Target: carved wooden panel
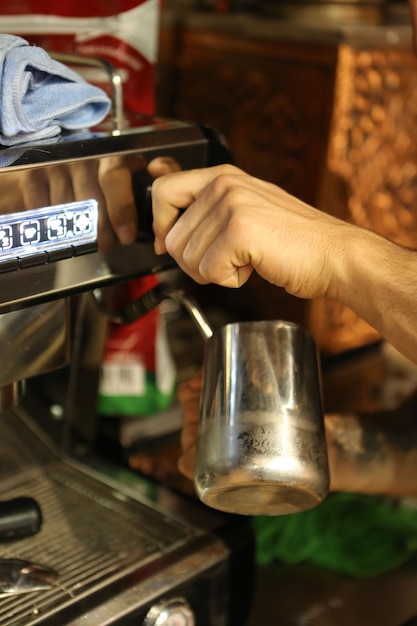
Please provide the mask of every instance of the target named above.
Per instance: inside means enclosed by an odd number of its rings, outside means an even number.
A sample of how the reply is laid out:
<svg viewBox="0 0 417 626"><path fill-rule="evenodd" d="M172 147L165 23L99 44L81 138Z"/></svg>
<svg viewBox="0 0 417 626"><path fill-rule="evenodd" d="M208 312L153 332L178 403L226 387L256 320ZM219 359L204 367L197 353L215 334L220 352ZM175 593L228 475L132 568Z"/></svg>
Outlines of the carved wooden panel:
<svg viewBox="0 0 417 626"><path fill-rule="evenodd" d="M339 52L333 118L328 150L327 173L324 180L320 205L324 209L352 222L373 230L406 246L417 247L417 59L411 49L355 49L341 45ZM310 310L310 322L314 332L323 348L333 353L377 339L377 333L338 302L320 301L312 303Z"/></svg>

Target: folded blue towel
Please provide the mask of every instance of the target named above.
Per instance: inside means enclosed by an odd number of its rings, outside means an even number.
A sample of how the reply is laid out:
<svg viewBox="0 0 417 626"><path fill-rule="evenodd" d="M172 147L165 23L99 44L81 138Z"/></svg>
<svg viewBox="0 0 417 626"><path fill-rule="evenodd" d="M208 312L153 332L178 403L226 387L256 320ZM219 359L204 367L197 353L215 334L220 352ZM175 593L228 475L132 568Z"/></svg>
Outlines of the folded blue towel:
<svg viewBox="0 0 417 626"><path fill-rule="evenodd" d="M0 144L10 146L56 136L64 129L72 130L88 128L102 121L109 111L111 103L107 95L100 89L88 83L78 74L65 65L52 59L45 50L37 46L31 46L22 38L7 34L0 34Z"/></svg>

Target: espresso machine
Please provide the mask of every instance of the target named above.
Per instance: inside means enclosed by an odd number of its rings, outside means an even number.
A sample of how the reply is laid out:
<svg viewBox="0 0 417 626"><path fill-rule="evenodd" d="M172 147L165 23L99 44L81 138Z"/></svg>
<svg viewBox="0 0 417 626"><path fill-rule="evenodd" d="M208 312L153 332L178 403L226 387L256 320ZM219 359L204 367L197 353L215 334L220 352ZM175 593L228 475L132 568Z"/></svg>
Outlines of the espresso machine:
<svg viewBox="0 0 417 626"><path fill-rule="evenodd" d="M133 278L176 270L169 256L156 256L153 251L149 164L156 158L170 159L181 170L228 161L227 147L212 129L176 121L137 115L117 127L107 121L91 131L67 133L48 141L0 151L0 340L2 360L0 371L1 405L0 480L0 626L103 626L107 625L134 626L243 626L250 604L253 555L252 533L240 517L221 514L123 467L115 468L104 459L97 464L89 463L88 453L96 433L97 378L106 317L98 311L96 293L109 291ZM108 203L126 198L126 192L138 211L139 240L126 246L112 240L108 224ZM13 510L13 505L35 502L39 508Z"/></svg>

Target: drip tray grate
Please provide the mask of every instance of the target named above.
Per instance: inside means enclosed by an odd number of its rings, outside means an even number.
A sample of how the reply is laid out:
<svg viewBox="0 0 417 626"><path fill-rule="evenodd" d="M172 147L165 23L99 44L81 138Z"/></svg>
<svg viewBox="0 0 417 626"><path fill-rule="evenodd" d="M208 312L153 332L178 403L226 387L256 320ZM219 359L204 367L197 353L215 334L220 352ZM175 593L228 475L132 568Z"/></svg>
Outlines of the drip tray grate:
<svg viewBox="0 0 417 626"><path fill-rule="evenodd" d="M2 438L0 444L0 458L13 460L13 472L4 471L1 464L0 500L5 500L20 496L32 496L38 501L43 512L44 521L40 532L35 536L0 545L0 556L26 559L52 567L59 572L58 584L49 590L28 593L0 599L0 626L30 626L41 622L44 618L128 576L185 544L196 532L143 503L116 490L91 476L45 452L35 435L15 418L11 422L2 415ZM34 451L38 446L41 453L38 458Z"/></svg>

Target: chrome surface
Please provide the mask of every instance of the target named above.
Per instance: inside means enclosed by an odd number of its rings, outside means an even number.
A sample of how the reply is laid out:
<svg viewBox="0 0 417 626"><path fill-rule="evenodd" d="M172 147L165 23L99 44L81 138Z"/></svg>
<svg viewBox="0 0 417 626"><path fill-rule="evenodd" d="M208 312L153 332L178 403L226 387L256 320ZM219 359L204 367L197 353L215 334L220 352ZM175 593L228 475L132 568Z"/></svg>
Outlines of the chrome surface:
<svg viewBox="0 0 417 626"><path fill-rule="evenodd" d="M214 508L232 513L248 515L276 515L297 512L318 505L329 491L329 473L325 443L320 371L316 346L312 337L300 326L289 322L268 321L227 324L206 341L194 477L197 493L204 503Z"/></svg>
<svg viewBox="0 0 417 626"><path fill-rule="evenodd" d="M144 622L144 626L175 626L179 624L181 626L196 626L196 620L195 615L192 609L184 598L174 598L168 601L163 601L153 606L148 613Z"/></svg>
<svg viewBox="0 0 417 626"><path fill-rule="evenodd" d="M58 572L52 568L26 560L13 558L0 558L0 598L13 596L36 591L51 589L58 579Z"/></svg>
<svg viewBox="0 0 417 626"><path fill-rule="evenodd" d="M42 564L57 571L59 576L50 589L0 598L0 626L30 626L41 624L47 626L103 626L111 623L136 626L141 623L152 606L163 598L178 597L181 588L196 611L207 613L200 623L226 626L227 565L228 549L222 542L203 529L170 510L169 501L156 503L151 485L139 480L131 486L122 485L83 465L62 457L25 425L32 421L20 407L16 412L5 412L1 415L2 435L0 442L1 471L0 498L7 499L29 492L41 505L44 518L42 528L35 536L0 544L0 559L20 559ZM196 592L199 588L204 590L201 598ZM193 584L201 575L199 586Z"/></svg>
<svg viewBox="0 0 417 626"><path fill-rule="evenodd" d="M0 387L0 410L8 409L19 404L20 400L25 389L25 382L21 380L8 383Z"/></svg>
<svg viewBox="0 0 417 626"><path fill-rule="evenodd" d="M13 311L0 315L0 348L2 356L2 365L0 369L0 386L12 386L4 389L3 399L3 408L9 403L15 403L19 396L17 381L54 370L69 363L70 355L69 330L69 306L66 298L57 301L40 304L24 310Z"/></svg>
<svg viewBox="0 0 417 626"><path fill-rule="evenodd" d="M213 335L213 330L210 325L210 324L195 300L180 289L170 289L167 293L170 298L176 301L183 306L193 320L204 339L210 339Z"/></svg>
<svg viewBox="0 0 417 626"><path fill-rule="evenodd" d="M105 128L84 133L72 133L64 135L54 142L0 150L0 164L9 161L10 165L0 167L0 214L20 212L91 198L98 200L99 219L98 252L71 258L58 258L53 262L0 273L0 313L48 300L104 286L134 277L154 273L174 265L169 256L157 257L153 251L151 226L152 216L146 213L148 208L145 196L151 180L148 170L149 162L159 157L175 161L177 168L186 169L208 165L212 160L213 135L200 127L180 122L140 116L126 120L126 127L120 132ZM109 215L122 211L129 205L137 208L140 240L135 243L123 246L117 243L109 221ZM148 227L142 232L144 223Z"/></svg>
<svg viewBox="0 0 417 626"><path fill-rule="evenodd" d="M188 295L182 290L168 284L162 283L147 292L139 298L130 303L127 307L120 311L115 311L108 306L102 293L99 289L93 291L93 296L100 310L110 319L116 323L130 323L146 314L154 308L160 305L164 300L169 299L174 300L186 310L205 340L213 336L213 331L207 319L194 298Z"/></svg>

